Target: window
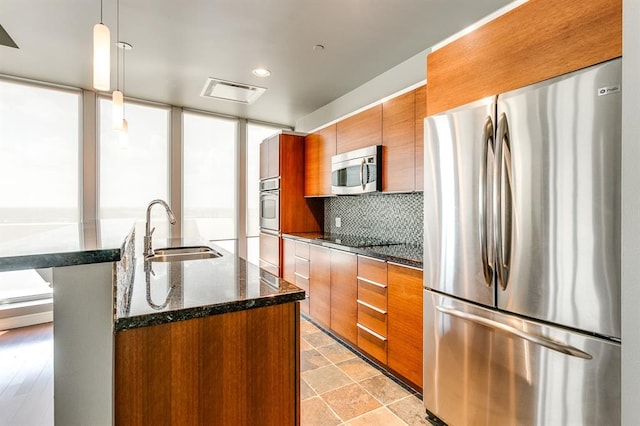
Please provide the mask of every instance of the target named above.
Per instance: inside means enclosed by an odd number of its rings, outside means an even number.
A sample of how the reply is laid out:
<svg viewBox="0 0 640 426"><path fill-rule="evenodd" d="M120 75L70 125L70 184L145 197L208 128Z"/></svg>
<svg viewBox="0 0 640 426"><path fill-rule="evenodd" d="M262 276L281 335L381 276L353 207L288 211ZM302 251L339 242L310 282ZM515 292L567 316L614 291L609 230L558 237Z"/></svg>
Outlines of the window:
<svg viewBox="0 0 640 426"><path fill-rule="evenodd" d="M78 225L80 218L80 127L79 123L81 100L80 91L56 89L0 79L0 233L2 242L11 242L12 250L33 247L35 242L54 250L78 249L81 243Z"/></svg>
<svg viewBox="0 0 640 426"><path fill-rule="evenodd" d="M119 140L119 133L112 129L111 108L111 99L99 98L99 202L100 236L103 244L119 246L135 220L138 238L143 237L146 208L150 201L158 198L169 202L169 126L170 108L127 102L125 106L125 115L128 122L129 143L123 147ZM164 209L157 207L153 211L154 222L153 226L157 227L153 241L168 237L169 224Z"/></svg>
<svg viewBox="0 0 640 426"><path fill-rule="evenodd" d="M199 235L210 240L237 239L237 228L236 224L237 206L237 121L199 113L183 112L183 210L184 220L183 231L185 235Z"/></svg>

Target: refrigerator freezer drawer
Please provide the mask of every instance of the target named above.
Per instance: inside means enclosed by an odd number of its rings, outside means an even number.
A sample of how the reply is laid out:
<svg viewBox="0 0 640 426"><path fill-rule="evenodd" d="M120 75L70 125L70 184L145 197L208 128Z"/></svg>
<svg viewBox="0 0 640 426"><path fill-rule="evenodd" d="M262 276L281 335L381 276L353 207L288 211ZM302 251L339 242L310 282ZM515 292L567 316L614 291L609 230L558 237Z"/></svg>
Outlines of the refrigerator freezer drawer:
<svg viewBox="0 0 640 426"><path fill-rule="evenodd" d="M621 346L614 342L576 333L483 308L429 291L425 291L424 304L424 407L450 425L496 425L500 424L553 425L596 425L620 423L620 379Z"/></svg>

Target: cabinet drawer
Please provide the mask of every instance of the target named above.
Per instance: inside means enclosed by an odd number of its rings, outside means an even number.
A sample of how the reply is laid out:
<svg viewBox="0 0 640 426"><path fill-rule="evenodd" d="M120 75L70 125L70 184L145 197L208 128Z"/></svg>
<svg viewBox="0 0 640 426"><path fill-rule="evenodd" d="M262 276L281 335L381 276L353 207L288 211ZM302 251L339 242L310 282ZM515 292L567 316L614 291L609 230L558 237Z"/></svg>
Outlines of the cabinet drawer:
<svg viewBox="0 0 640 426"><path fill-rule="evenodd" d="M304 290L305 290L307 298L309 295L309 288L310 290L309 282L309 278L302 275L296 272L295 275L295 285L299 287Z"/></svg>
<svg viewBox="0 0 640 426"><path fill-rule="evenodd" d="M377 308L358 300L358 317L357 322L362 325L383 337L387 338L387 315L386 311Z"/></svg>
<svg viewBox="0 0 640 426"><path fill-rule="evenodd" d="M301 275L306 278L308 279L309 277L309 261L305 259L296 256L295 259L295 273Z"/></svg>
<svg viewBox="0 0 640 426"><path fill-rule="evenodd" d="M361 324L357 324L358 332L358 347L379 361L386 364L387 360L387 343L386 338L378 335Z"/></svg>
<svg viewBox="0 0 640 426"><path fill-rule="evenodd" d="M387 311L387 287L377 283L365 281L361 278L358 278L358 300L360 300L375 307Z"/></svg>
<svg viewBox="0 0 640 426"><path fill-rule="evenodd" d="M309 260L309 244L307 243L296 241L295 248L295 255L298 257Z"/></svg>
<svg viewBox="0 0 640 426"><path fill-rule="evenodd" d="M387 285L387 264L385 261L362 256L358 256L358 277L384 285Z"/></svg>

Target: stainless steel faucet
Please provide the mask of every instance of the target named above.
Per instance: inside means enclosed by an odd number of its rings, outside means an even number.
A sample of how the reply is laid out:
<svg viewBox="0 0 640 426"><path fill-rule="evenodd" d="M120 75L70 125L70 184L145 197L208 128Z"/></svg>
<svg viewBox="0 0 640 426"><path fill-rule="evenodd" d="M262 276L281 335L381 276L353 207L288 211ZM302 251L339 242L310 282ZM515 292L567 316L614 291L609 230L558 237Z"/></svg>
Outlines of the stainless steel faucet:
<svg viewBox="0 0 640 426"><path fill-rule="evenodd" d="M146 213L146 224L144 240L144 257L147 258L153 256L154 254L152 246L152 235L155 230L155 226L152 230L150 227L150 215L153 205L157 204L161 204L165 209L169 218L170 223L173 225L176 223L175 217L169 205L164 201L160 199L155 199L149 203Z"/></svg>

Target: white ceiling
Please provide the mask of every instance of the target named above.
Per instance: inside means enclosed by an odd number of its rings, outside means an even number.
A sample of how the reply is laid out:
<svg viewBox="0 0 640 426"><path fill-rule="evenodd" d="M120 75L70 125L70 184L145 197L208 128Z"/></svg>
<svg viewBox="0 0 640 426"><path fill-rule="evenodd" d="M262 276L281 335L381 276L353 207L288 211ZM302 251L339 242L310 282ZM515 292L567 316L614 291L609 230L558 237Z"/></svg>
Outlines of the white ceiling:
<svg viewBox="0 0 640 426"><path fill-rule="evenodd" d="M508 0L120 0L120 40L129 42L134 48L126 53L126 96L275 123L291 125L301 118L509 3ZM92 28L100 19L100 0L0 0L0 23L20 48L0 47L0 73L77 87L92 89ZM265 87L268 91L251 106L199 97L208 76ZM110 28L114 46L112 50L112 91L115 87L116 0L103 0L104 13L103 22ZM257 78L250 71L257 66L264 66L273 72L269 78ZM315 44L325 45L325 51L313 51Z"/></svg>

